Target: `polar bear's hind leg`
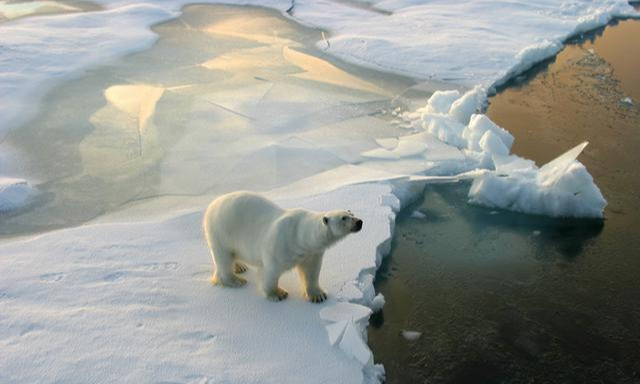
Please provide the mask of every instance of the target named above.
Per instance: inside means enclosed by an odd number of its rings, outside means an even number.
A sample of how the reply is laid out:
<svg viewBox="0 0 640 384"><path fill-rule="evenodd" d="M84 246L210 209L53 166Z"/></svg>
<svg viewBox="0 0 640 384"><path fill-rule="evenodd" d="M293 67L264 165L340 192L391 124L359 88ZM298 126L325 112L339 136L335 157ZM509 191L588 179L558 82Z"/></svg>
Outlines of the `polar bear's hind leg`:
<svg viewBox="0 0 640 384"><path fill-rule="evenodd" d="M246 279L238 276L234 273L237 267L233 255L222 248L214 244L210 244L213 260L214 258L215 270L212 279L212 284L230 287L240 287L246 284Z"/></svg>

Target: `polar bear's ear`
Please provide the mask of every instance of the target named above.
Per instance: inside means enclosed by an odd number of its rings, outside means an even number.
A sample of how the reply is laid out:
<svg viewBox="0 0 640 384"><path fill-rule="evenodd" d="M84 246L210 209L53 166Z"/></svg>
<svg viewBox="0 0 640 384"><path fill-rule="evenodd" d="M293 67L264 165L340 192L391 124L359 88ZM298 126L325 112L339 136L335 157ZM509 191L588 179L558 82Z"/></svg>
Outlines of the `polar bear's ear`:
<svg viewBox="0 0 640 384"><path fill-rule="evenodd" d="M328 225L329 219L328 217L324 216L323 216L322 220L325 225Z"/></svg>

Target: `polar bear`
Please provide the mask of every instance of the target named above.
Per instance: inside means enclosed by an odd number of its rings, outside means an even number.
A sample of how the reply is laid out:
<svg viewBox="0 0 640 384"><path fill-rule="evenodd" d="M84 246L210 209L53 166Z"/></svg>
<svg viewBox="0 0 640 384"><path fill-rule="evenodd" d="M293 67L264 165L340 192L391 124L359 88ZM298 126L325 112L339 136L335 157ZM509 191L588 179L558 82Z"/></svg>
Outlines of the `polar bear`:
<svg viewBox="0 0 640 384"><path fill-rule="evenodd" d="M215 198L205 212L203 223L204 233L214 262L215 270L212 280L214 284L232 287L238 287L245 284L246 280L236 275L247 270L245 263L257 267L262 278L262 289L267 298L274 301L282 301L289 294L278 286L279 277L286 271L296 267L303 285L305 298L312 302L323 302L328 296L319 286L319 275L324 251L331 246L352 232L358 232L362 229L363 221L348 211L315 212L302 209L283 209L267 199L257 194L249 192L235 192Z"/></svg>

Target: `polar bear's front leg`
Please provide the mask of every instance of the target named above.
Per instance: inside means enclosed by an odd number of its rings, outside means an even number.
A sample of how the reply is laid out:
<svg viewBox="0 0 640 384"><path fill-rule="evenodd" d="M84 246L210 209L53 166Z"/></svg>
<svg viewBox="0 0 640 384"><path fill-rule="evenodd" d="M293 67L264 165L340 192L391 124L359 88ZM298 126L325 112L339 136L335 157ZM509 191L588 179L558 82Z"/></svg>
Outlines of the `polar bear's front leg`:
<svg viewBox="0 0 640 384"><path fill-rule="evenodd" d="M278 282L281 275L282 271L275 269L277 268L269 267L265 266L262 271L263 289L266 296L269 300L276 301L281 301L287 298L288 292L282 289L278 286Z"/></svg>
<svg viewBox="0 0 640 384"><path fill-rule="evenodd" d="M322 255L312 255L308 257L301 263L297 267L300 278L304 287L304 295L307 300L316 303L320 303L327 299L327 293L319 287L319 277L322 261Z"/></svg>

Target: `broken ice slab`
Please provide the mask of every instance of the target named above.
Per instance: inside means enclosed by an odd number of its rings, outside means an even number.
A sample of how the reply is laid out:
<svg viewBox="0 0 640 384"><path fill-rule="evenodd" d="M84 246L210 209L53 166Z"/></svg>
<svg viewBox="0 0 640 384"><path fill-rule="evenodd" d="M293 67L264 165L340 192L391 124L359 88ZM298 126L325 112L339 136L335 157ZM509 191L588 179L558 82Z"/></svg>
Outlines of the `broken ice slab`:
<svg viewBox="0 0 640 384"><path fill-rule="evenodd" d="M368 365L373 363L373 358L372 353L364 341L359 330L355 324L351 322L348 322L345 329L339 344L340 349L344 351L349 356L360 362L363 365Z"/></svg>
<svg viewBox="0 0 640 384"><path fill-rule="evenodd" d="M341 340L341 338L348 324L348 321L344 320L334 323L330 324L325 327L327 331L329 339L331 345L334 345Z"/></svg>
<svg viewBox="0 0 640 384"><path fill-rule="evenodd" d="M362 305L344 302L340 302L322 309L319 314L322 319L326 321L337 322L347 320L352 322L356 322L369 317L372 312L371 309Z"/></svg>
<svg viewBox="0 0 640 384"><path fill-rule="evenodd" d="M561 177L562 177L573 162L582 152L589 143L586 141L571 149L555 159L546 164L540 168L537 178L538 182L545 186L551 186Z"/></svg>
<svg viewBox="0 0 640 384"><path fill-rule="evenodd" d="M519 161L513 157L497 157L501 161L497 172L486 172L480 175L473 181L468 195L470 203L502 208L525 213L546 215L554 217L573 217L602 218L604 209L607 203L601 192L584 166L576 158L588 143L584 142L539 169L526 162ZM508 169L511 163L515 164L512 170Z"/></svg>

